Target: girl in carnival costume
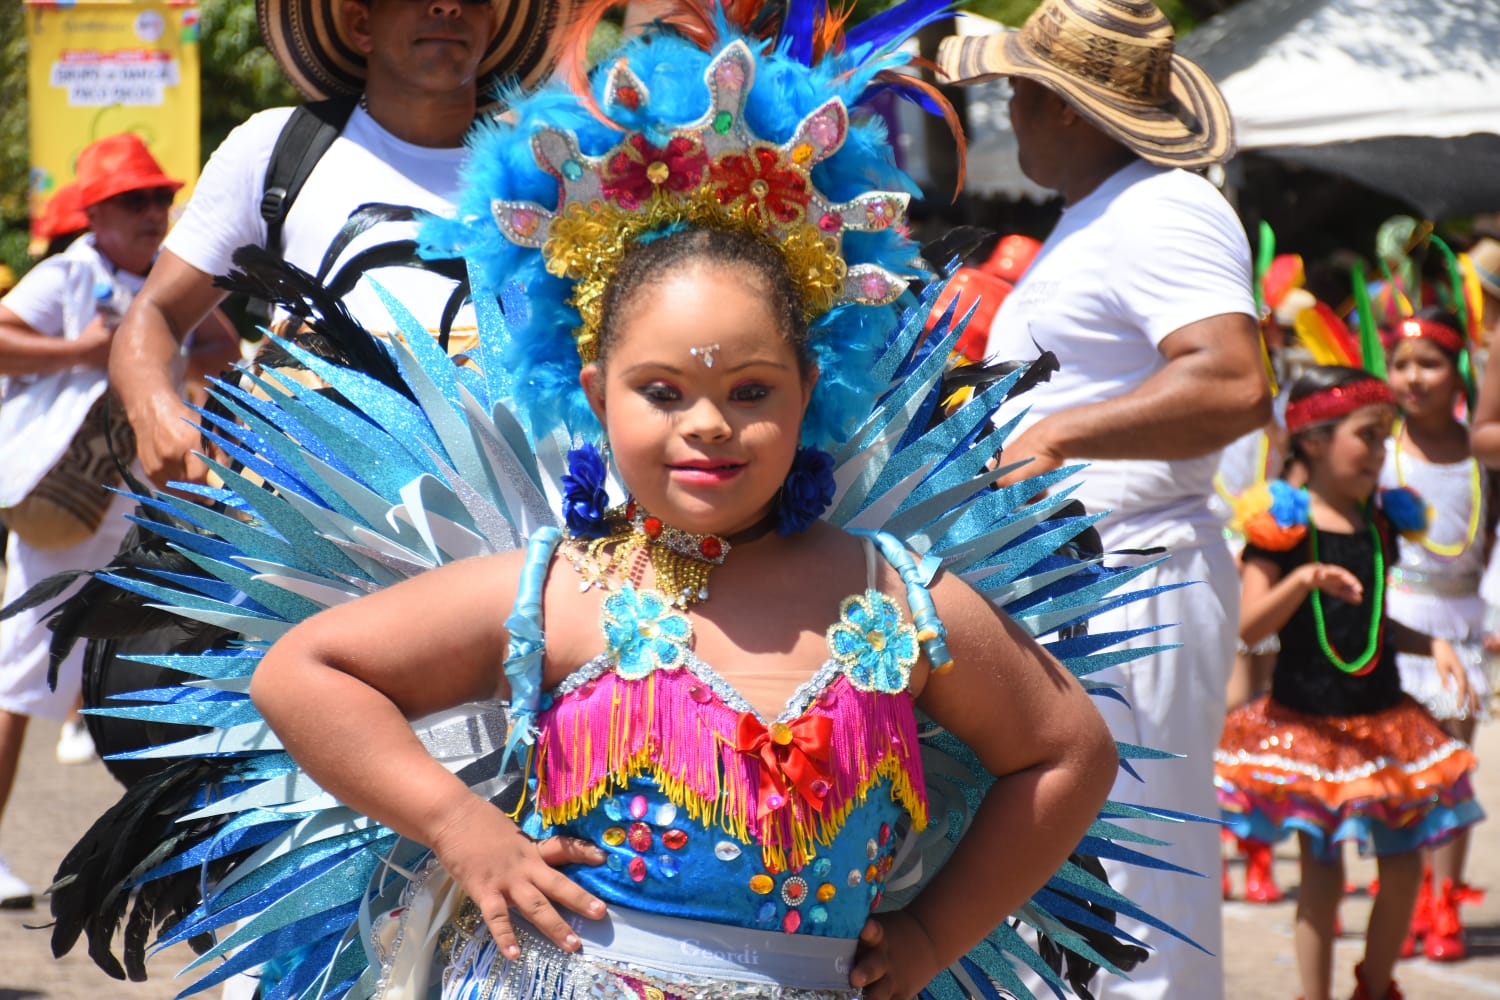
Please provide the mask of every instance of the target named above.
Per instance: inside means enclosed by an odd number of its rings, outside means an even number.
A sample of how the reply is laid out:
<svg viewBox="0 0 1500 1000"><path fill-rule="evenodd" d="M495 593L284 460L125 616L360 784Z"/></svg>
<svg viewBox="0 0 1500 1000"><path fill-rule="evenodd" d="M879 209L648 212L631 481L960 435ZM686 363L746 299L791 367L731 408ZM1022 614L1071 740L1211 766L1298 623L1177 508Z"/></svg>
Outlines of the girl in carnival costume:
<svg viewBox="0 0 1500 1000"><path fill-rule="evenodd" d="M1447 684L1431 659L1403 654L1396 657L1403 689L1424 705L1450 735L1472 745L1477 721L1485 717L1490 688L1481 660L1485 610L1478 588L1485 565L1488 479L1470 452L1467 428L1454 415L1466 389L1460 360L1467 348L1460 321L1436 307L1429 307L1393 325L1388 369L1390 385L1402 413L1382 472L1381 485L1392 489L1419 482L1434 521L1418 543L1402 545L1400 561L1391 569L1387 608L1391 620L1451 642L1463 656L1477 711ZM1429 852L1411 928L1403 947L1403 956L1414 954L1419 946L1428 958L1439 961L1460 961L1466 954L1458 906L1478 895L1462 882L1470 830L1459 830L1449 842Z"/></svg>
<svg viewBox="0 0 1500 1000"><path fill-rule="evenodd" d="M347 371L290 345L332 395L268 376L218 390L237 422L211 417L214 441L247 471L212 463L229 488L205 492L237 515L159 497L160 531L212 576L114 580L183 614L245 635L233 649L160 662L202 678L109 713L213 729L140 756L186 759L135 787L64 863L54 901L56 952L85 932L100 964L130 900L125 974L152 924L166 924L163 945L235 927L198 961L225 959L194 988L263 966L265 998L680 997L882 998L1029 995L1009 962L1024 962L1060 993L1144 957L1113 928L1115 913L1153 919L1098 878L1098 857L1171 868L1117 841L1152 842L1113 821L1184 817L1102 802L1117 755L1079 677L1155 648L1109 649L1133 634L1086 635L1073 626L1136 595L1117 591L1136 574L1057 552L1099 516L1060 517L1068 468L999 491L977 438L1024 371L1016 371L931 428L946 360L963 324L924 325L938 290L906 292L917 252L901 231L911 182L894 167L882 127L850 110L885 88L928 89L896 73L902 40L945 8L928 3L901 6L845 33L823 6L682 5L583 79L513 102L513 123L480 130L457 219L430 223L433 251L466 257L482 338L459 368L411 323L373 374ZM354 336L335 302L253 250L235 259L262 287L303 296L321 328ZM1008 914L1043 932L1045 961L1018 936ZM1166 755L1121 745L1126 759Z"/></svg>
<svg viewBox="0 0 1500 1000"><path fill-rule="evenodd" d="M1397 533L1417 534L1424 528L1425 511L1410 490L1376 490L1396 407L1387 383L1356 368L1324 366L1305 372L1290 389L1286 420L1292 450L1307 472L1305 489L1272 483L1270 508L1245 520L1240 635L1248 643L1278 632L1281 644L1270 693L1229 714L1216 760L1223 819L1235 835L1270 843L1296 832L1302 859L1295 940L1305 1000L1329 1000L1335 918L1344 883L1340 847L1348 839L1377 854L1381 889L1369 918L1364 959L1355 969L1356 1000L1400 999L1391 976L1415 901L1421 872L1419 848L1440 842L1481 817L1468 780L1475 759L1464 744L1443 732L1425 709L1401 691L1396 652L1429 655L1460 701L1473 702L1466 675L1451 645L1391 621L1385 616L1385 567L1396 559Z"/></svg>

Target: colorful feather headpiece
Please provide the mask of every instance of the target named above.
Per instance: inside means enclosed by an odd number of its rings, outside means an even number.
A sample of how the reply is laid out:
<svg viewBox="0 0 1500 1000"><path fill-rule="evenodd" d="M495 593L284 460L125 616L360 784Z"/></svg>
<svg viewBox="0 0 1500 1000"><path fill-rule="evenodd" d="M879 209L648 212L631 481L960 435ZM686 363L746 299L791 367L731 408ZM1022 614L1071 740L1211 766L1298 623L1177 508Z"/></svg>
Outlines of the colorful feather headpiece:
<svg viewBox="0 0 1500 1000"><path fill-rule="evenodd" d="M871 362L897 325L896 302L920 268L916 247L904 235L905 208L916 187L893 163L882 122L854 112L876 92L904 87L923 104L934 104L919 81L891 73L910 58L897 49L900 41L947 7L915 0L847 32L824 4L754 5L685 0L674 13L600 61L597 71L513 102L514 124L487 125L473 139L467 189L456 221L431 223L426 236L434 252L467 257L477 296L498 293L507 311L501 363L512 379L512 396L534 438L560 425L572 433L593 436L598 427L578 385L579 368L597 358L603 294L631 246L680 229L734 230L760 238L780 251L809 323L810 347L821 372L803 428L804 443L828 445L842 440L875 399ZM581 34L609 3L604 0L572 29Z"/></svg>

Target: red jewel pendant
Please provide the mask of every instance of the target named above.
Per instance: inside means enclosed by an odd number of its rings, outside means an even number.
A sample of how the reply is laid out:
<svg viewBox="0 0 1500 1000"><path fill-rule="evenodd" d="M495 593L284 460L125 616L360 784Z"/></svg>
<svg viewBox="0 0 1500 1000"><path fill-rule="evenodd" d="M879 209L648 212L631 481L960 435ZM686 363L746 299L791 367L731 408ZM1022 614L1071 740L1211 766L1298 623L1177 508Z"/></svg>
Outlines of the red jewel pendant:
<svg viewBox="0 0 1500 1000"><path fill-rule="evenodd" d="M722 545L719 539L713 536L703 538L700 544L700 550L703 556L710 560L718 559L722 553Z"/></svg>
<svg viewBox="0 0 1500 1000"><path fill-rule="evenodd" d="M648 538L655 539L661 535L663 528L662 522L657 518L653 516L647 516L643 522L643 529Z"/></svg>

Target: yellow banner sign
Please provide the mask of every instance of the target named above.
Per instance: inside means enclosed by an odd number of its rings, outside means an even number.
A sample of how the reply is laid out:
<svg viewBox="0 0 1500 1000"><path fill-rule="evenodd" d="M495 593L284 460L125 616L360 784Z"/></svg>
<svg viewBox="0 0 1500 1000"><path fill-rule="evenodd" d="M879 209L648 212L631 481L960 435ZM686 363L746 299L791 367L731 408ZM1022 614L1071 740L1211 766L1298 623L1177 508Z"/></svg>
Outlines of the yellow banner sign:
<svg viewBox="0 0 1500 1000"><path fill-rule="evenodd" d="M28 75L31 215L35 220L49 197L61 185L73 179L76 156L87 144L108 135L129 131L140 135L167 174L188 184L175 202L179 210L186 202L199 167L199 14L197 3L178 0L27 0Z"/></svg>

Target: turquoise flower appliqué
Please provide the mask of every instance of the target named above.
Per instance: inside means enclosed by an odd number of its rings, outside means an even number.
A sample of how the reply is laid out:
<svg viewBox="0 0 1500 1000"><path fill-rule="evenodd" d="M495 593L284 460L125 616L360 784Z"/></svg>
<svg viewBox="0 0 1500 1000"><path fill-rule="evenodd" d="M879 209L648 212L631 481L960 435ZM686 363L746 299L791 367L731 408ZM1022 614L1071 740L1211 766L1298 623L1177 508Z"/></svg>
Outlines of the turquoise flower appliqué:
<svg viewBox="0 0 1500 1000"><path fill-rule="evenodd" d="M668 669L682 666L692 637L692 628L688 620L661 595L651 590L639 591L627 584L604 599L601 625L605 636L608 655L618 675L627 679L641 679L659 669Z"/></svg>
<svg viewBox="0 0 1500 1000"><path fill-rule="evenodd" d="M827 640L832 658L843 667L845 675L855 687L867 691L893 693L906 689L911 669L918 659L917 631L911 624L903 621L899 608L890 597L875 591L868 591L864 594L845 598L840 609L840 620L828 629Z"/></svg>

